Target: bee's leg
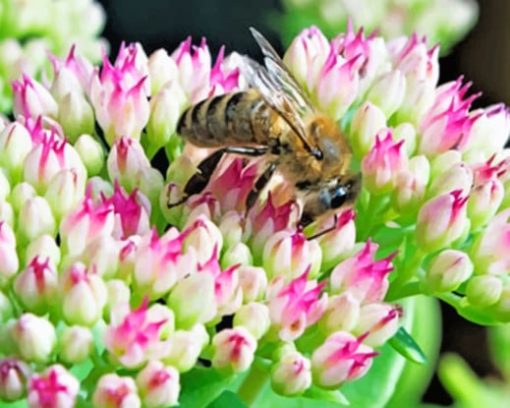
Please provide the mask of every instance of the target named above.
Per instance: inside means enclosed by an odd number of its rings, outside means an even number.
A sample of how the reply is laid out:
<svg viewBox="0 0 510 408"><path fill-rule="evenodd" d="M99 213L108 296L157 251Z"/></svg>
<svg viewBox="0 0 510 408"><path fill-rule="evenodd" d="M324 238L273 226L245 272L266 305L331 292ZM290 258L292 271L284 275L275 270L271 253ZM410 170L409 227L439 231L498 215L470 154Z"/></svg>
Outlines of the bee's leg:
<svg viewBox="0 0 510 408"><path fill-rule="evenodd" d="M338 220L338 214L335 214L333 220L333 225L311 236L307 237L307 240L312 240L320 237L336 229Z"/></svg>
<svg viewBox="0 0 510 408"><path fill-rule="evenodd" d="M264 187L268 184L277 167L276 162L272 162L259 177L256 181L254 186L247 196L246 203L246 214L247 214L259 196Z"/></svg>
<svg viewBox="0 0 510 408"><path fill-rule="evenodd" d="M224 155L229 153L250 156L260 156L266 154L268 147L237 147L233 146L231 147L223 148L216 151L201 161L198 166L197 171L188 181L184 189L184 195L179 201L172 203L168 202L166 207L171 208L183 204L190 196L201 193L205 188L209 182L212 175Z"/></svg>

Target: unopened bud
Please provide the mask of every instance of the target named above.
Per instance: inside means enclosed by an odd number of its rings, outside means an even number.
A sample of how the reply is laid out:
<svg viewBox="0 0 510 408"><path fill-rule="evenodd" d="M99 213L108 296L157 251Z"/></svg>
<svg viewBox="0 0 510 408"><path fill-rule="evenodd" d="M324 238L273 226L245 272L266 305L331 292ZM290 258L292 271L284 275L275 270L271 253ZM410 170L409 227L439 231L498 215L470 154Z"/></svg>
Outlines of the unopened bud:
<svg viewBox="0 0 510 408"><path fill-rule="evenodd" d="M214 352L213 353L212 364L214 368L236 373L246 371L251 365L253 361L255 352L257 345L257 341L248 330L242 327L238 327L233 329L225 329L215 335L212 342Z"/></svg>
<svg viewBox="0 0 510 408"><path fill-rule="evenodd" d="M88 358L92 352L94 345L94 341L92 333L88 328L77 326L72 326L70 327L66 327L62 332L59 339L59 357L65 362L69 364L79 364Z"/></svg>
<svg viewBox="0 0 510 408"><path fill-rule="evenodd" d="M434 258L427 272L425 283L426 287L433 292L438 293L454 291L472 275L474 267L468 255L461 251L448 249L442 252Z"/></svg>
<svg viewBox="0 0 510 408"><path fill-rule="evenodd" d="M102 169L105 163L105 153L100 143L89 134L81 134L75 142L74 146L87 170L87 173L89 177L98 175Z"/></svg>
<svg viewBox="0 0 510 408"><path fill-rule="evenodd" d="M269 310L267 306L261 303L251 303L241 306L234 316L234 327L244 327L258 340L268 331L271 324L271 321L269 315Z"/></svg>

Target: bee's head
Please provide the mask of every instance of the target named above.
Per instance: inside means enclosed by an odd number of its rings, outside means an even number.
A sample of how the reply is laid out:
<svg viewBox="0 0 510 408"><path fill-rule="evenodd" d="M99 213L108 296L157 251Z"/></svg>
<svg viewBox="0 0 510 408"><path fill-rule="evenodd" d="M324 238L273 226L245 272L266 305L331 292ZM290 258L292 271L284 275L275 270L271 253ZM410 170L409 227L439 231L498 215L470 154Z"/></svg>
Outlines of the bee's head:
<svg viewBox="0 0 510 408"><path fill-rule="evenodd" d="M329 182L321 186L317 189L309 192L305 196L301 224L305 225L309 224L317 219L331 214L337 212L340 208L352 205L355 201L361 188L361 174L349 174Z"/></svg>
<svg viewBox="0 0 510 408"><path fill-rule="evenodd" d="M318 160L322 162L322 168L327 178L340 174L344 174L349 170L352 152L344 136L336 123L328 117L320 115L309 123L309 133L317 150L321 154L315 156Z"/></svg>

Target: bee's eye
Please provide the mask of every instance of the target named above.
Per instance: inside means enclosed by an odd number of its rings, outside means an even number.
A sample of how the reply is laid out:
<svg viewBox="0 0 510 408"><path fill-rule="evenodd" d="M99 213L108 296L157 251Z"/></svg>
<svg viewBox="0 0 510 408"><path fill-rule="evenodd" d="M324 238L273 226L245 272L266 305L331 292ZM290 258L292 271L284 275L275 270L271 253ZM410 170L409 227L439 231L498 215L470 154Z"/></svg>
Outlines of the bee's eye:
<svg viewBox="0 0 510 408"><path fill-rule="evenodd" d="M347 198L348 195L346 189L343 187L337 187L332 193L331 197L331 201L330 204L331 208L338 208L342 206L345 202Z"/></svg>

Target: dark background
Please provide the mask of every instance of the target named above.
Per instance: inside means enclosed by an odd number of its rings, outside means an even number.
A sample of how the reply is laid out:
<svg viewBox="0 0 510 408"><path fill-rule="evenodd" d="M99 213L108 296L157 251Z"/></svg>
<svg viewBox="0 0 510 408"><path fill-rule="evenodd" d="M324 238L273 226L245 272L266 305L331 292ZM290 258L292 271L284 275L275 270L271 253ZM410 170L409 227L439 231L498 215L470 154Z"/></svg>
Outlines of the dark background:
<svg viewBox="0 0 510 408"><path fill-rule="evenodd" d="M121 41L140 41L148 53L160 47L173 51L182 40L192 34L195 44L205 35L214 56L221 45L225 44L227 49L258 56L259 52L248 30L248 26L254 26L264 33L278 50L282 50L277 33L274 29L275 16L282 11L279 0L102 0L108 19L104 35L109 40L114 56ZM510 1L492 0L482 0L479 21L474 30L441 61L441 82L455 79L463 73L467 80L474 81L473 92L483 91L483 96L475 103L480 107L501 101L510 102L510 25L507 20L510 15ZM449 307L443 306L443 325L444 331L442 351L453 351L462 355L480 376L498 375L491 363L488 355L485 330L463 320ZM435 376L425 396L425 402L448 404L451 400Z"/></svg>

